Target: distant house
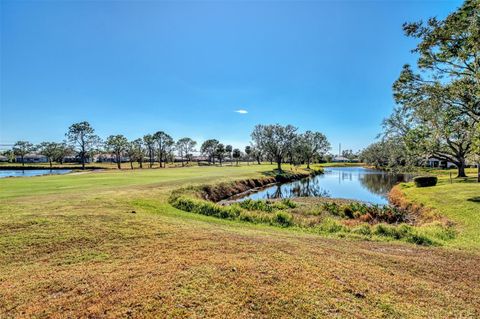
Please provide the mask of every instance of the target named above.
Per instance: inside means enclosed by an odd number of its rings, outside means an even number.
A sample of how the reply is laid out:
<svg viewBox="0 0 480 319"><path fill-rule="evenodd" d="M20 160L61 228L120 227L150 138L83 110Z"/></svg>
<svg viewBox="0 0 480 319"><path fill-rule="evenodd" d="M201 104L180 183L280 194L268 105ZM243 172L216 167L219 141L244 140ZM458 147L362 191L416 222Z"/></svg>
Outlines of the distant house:
<svg viewBox="0 0 480 319"><path fill-rule="evenodd" d="M6 156L0 155L0 162L8 162L8 158Z"/></svg>
<svg viewBox="0 0 480 319"><path fill-rule="evenodd" d="M66 163L76 163L80 162L80 159L76 156L67 156L63 157L63 162Z"/></svg>
<svg viewBox="0 0 480 319"><path fill-rule="evenodd" d="M23 162L21 156L16 156L16 157L15 161L18 163L44 163L48 162L48 157L43 155L37 154L28 154L23 157Z"/></svg>
<svg viewBox="0 0 480 319"><path fill-rule="evenodd" d="M433 158L428 158L428 160L426 162L427 166L433 168L449 168L456 167L456 165L454 163L448 162L444 160L440 160L432 157Z"/></svg>
<svg viewBox="0 0 480 319"><path fill-rule="evenodd" d="M333 157L332 162L349 162L351 161L347 158L342 156L335 156L337 157Z"/></svg>
<svg viewBox="0 0 480 319"><path fill-rule="evenodd" d="M427 159L426 164L428 167L435 168L454 168L458 167L453 163L448 161L442 160L435 158L432 157ZM468 161L468 159L465 164L466 167L476 167L476 164Z"/></svg>
<svg viewBox="0 0 480 319"><path fill-rule="evenodd" d="M208 161L209 159L209 157L207 156L193 156L192 159L194 161L200 162L201 161Z"/></svg>
<svg viewBox="0 0 480 319"><path fill-rule="evenodd" d="M95 155L93 159L94 162L99 162L116 163L117 159L115 154L105 153L103 154ZM121 156L120 159L121 162L127 162L129 161L129 157L125 156Z"/></svg>

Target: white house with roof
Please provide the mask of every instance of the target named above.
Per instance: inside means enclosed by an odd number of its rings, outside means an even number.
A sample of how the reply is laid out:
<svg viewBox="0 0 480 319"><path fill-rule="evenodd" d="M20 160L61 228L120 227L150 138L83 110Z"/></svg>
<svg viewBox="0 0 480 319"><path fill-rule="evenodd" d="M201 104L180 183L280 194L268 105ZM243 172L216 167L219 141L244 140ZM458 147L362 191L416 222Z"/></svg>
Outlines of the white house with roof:
<svg viewBox="0 0 480 319"><path fill-rule="evenodd" d="M48 157L44 155L31 153L32 154L26 154L23 158L23 162L21 156L16 156L15 161L18 163L44 163L48 162Z"/></svg>
<svg viewBox="0 0 480 319"><path fill-rule="evenodd" d="M335 156L334 158L333 156L332 162L349 162L351 161L347 158L343 156Z"/></svg>

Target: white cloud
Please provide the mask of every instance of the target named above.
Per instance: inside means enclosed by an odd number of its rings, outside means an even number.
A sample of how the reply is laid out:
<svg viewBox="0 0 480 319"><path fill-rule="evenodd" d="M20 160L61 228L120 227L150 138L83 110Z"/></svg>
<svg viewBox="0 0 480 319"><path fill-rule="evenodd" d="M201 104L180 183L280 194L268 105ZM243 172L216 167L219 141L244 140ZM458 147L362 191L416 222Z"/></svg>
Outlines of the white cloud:
<svg viewBox="0 0 480 319"><path fill-rule="evenodd" d="M248 112L249 111L242 109L238 109L240 110L233 111L238 113L241 114L247 114Z"/></svg>

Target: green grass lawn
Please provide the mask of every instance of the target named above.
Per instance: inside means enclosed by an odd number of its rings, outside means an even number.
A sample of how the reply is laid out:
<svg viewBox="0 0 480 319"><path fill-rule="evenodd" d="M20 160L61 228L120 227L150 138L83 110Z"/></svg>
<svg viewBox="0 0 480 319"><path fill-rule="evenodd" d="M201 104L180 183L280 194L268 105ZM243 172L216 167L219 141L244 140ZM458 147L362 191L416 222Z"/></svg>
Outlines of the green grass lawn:
<svg viewBox="0 0 480 319"><path fill-rule="evenodd" d="M155 317L178 318L193 317L244 318L357 317L361 318L480 317L480 255L471 249L463 251L453 248L423 247L397 242L379 242L325 237L296 230L220 219L180 211L169 205L167 200L172 190L189 185L258 177L271 171L275 164L214 167L199 167L89 172L26 178L0 178L0 317L60 318L65 317ZM472 247L467 240L459 240L457 247Z"/></svg>
<svg viewBox="0 0 480 319"><path fill-rule="evenodd" d="M428 170L429 173L438 176L439 180L437 186L433 187L417 188L411 183L403 184L400 186L408 200L433 208L442 215L447 217L456 224L458 234L454 240L446 242L448 246L459 248L480 249L480 184L476 180L476 169L468 169L467 172L470 178L454 178L456 175L454 170ZM450 173L454 177L450 180Z"/></svg>

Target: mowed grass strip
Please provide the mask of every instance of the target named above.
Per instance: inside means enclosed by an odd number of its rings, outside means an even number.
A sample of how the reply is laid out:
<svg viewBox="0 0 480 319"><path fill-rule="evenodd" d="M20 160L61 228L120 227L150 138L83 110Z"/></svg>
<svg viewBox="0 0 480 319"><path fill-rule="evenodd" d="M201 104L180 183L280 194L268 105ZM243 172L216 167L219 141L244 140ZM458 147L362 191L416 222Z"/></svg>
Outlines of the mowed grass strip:
<svg viewBox="0 0 480 319"><path fill-rule="evenodd" d="M479 250L480 248L480 183L477 183L475 175L477 169L468 169L467 172L470 178L454 178L450 179L449 171L435 170L429 172L438 176L438 186L417 188L413 183L403 184L399 186L401 190L406 196L408 200L434 209L440 214L447 217L456 224L455 228L458 232L457 236L453 240L446 242L446 245L457 248Z"/></svg>
<svg viewBox="0 0 480 319"><path fill-rule="evenodd" d="M171 317L229 317L236 318L255 317L278 318L322 317L397 318L480 316L480 257L478 253L439 248L423 248L407 244L358 241L328 238L280 228L218 219L179 211L166 203L171 191L179 186L257 177L274 167L269 165L252 165L237 167L199 167L195 168L135 171L128 179L123 172L103 172L74 175L0 179L0 317L62 318L67 317Z"/></svg>

